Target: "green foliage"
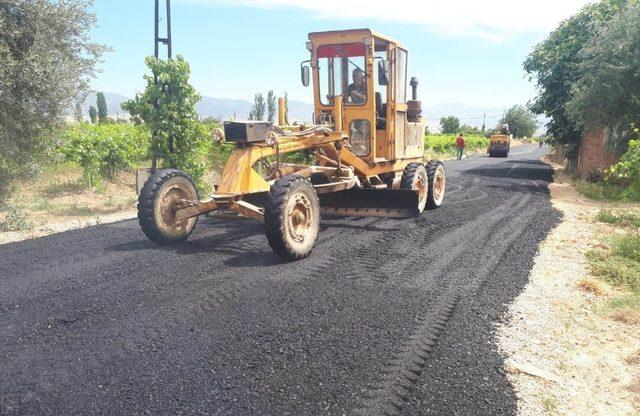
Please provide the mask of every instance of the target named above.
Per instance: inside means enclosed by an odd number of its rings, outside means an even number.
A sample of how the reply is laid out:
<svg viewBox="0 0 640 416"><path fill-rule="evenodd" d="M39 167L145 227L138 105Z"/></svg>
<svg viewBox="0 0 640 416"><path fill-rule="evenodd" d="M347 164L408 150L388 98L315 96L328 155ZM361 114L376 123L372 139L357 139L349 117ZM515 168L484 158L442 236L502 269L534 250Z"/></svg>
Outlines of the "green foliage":
<svg viewBox="0 0 640 416"><path fill-rule="evenodd" d="M446 117L442 117L440 121L441 131L442 134L455 134L460 132L460 121L457 117L453 116Z"/></svg>
<svg viewBox="0 0 640 416"><path fill-rule="evenodd" d="M631 140L628 145L628 151L620 158L619 162L614 165L609 169L610 177L615 179L618 182L626 186L625 194L628 199L635 200L640 200L640 140ZM638 134L638 128L634 131Z"/></svg>
<svg viewBox="0 0 640 416"><path fill-rule="evenodd" d="M101 124L108 121L108 112L106 100L103 92L98 92L96 97L97 97L96 103L97 107L97 112L98 120Z"/></svg>
<svg viewBox="0 0 640 416"><path fill-rule="evenodd" d="M479 135L483 134L483 130L480 129L476 127L465 124L464 124L459 128L460 132L466 135Z"/></svg>
<svg viewBox="0 0 640 416"><path fill-rule="evenodd" d="M37 169L54 142L56 130L62 123L64 115L77 99L88 90L88 81L95 73L95 65L104 50L102 46L90 42L89 35L95 24L95 16L89 12L92 2L84 0L70 1L31 0L27 1L0 1L0 195L8 191L13 180L29 176Z"/></svg>
<svg viewBox="0 0 640 416"><path fill-rule="evenodd" d="M455 152L455 144L456 134L427 134L425 137L425 148L431 150L436 153L443 154ZM484 147L488 147L489 143L489 140L481 134L476 134L474 135L465 135L465 139L466 149L469 151L473 151Z"/></svg>
<svg viewBox="0 0 640 416"><path fill-rule="evenodd" d="M94 106L90 106L89 109L89 115L91 123L95 124L96 122L97 124L98 117L96 108Z"/></svg>
<svg viewBox="0 0 640 416"><path fill-rule="evenodd" d="M285 120L287 123L288 124L289 103L288 100L288 94L285 90L284 94L285 104Z"/></svg>
<svg viewBox="0 0 640 416"><path fill-rule="evenodd" d="M640 262L640 235L622 235L616 236L612 239L613 254L619 256L638 262ZM640 276L638 276L639 281L640 280Z"/></svg>
<svg viewBox="0 0 640 416"><path fill-rule="evenodd" d="M206 157L212 146L206 126L198 121L195 106L201 97L189 83L190 70L188 64L180 55L176 59L165 61L150 57L146 58L146 63L152 74L143 76L147 82L146 90L141 94L136 94L135 99L122 103L122 108L128 112L136 123L144 123L153 134L151 144L151 155L157 157L165 168L177 168L189 174L200 188L204 187L202 180L207 164Z"/></svg>
<svg viewBox="0 0 640 416"><path fill-rule="evenodd" d="M595 182L590 182L580 179L575 182L575 186L579 193L587 197L595 200L612 201L629 201L630 199L625 196L625 187L614 183L608 183L603 180Z"/></svg>
<svg viewBox="0 0 640 416"><path fill-rule="evenodd" d="M541 43L537 45L524 62L524 69L532 79L536 79L538 94L531 108L534 113L546 115L550 120L546 126L548 134L553 137L554 143L570 145L566 156L571 160L577 159L577 149L582 135L579 128L570 118L566 109L566 105L571 98L573 85L580 77L580 65L584 57L579 53L589 42L597 30L598 25L611 19L629 0L605 0L600 2L585 6L581 11L564 22Z"/></svg>
<svg viewBox="0 0 640 416"><path fill-rule="evenodd" d="M618 201L640 201L640 140L631 140L628 144L628 149L626 153L621 156L620 160L606 171L603 179L594 183L590 183L580 180L576 182L577 189L584 195L594 199L598 199ZM639 130L634 128L634 135L640 134Z"/></svg>
<svg viewBox="0 0 640 416"><path fill-rule="evenodd" d="M231 153L236 149L235 144L228 142L222 141L220 142L214 142L210 144L210 149L208 150L209 156L209 164L208 168L213 170L220 171L224 166ZM222 125L220 120L208 117L201 120L202 128L206 131L212 132L214 128L221 128Z"/></svg>
<svg viewBox="0 0 640 416"><path fill-rule="evenodd" d="M256 93L254 97L254 103L251 110L249 117L250 120L263 120L265 115L265 101L263 95L260 93Z"/></svg>
<svg viewBox="0 0 640 416"><path fill-rule="evenodd" d="M76 163L82 167L85 179L90 187L96 186L99 182L99 178L113 178L117 170L130 168L147 157L150 140L150 135L146 127L112 123L100 124L79 123L70 126L66 129L62 144L58 150L68 161Z"/></svg>
<svg viewBox="0 0 640 416"><path fill-rule="evenodd" d="M276 98L274 93L271 89L268 93L267 98L267 121L272 122L274 121L276 112Z"/></svg>
<svg viewBox="0 0 640 416"><path fill-rule="evenodd" d="M515 105L507 110L498 125L507 124L509 125L509 131L517 138L532 137L538 127L538 123L535 116L532 112L521 105Z"/></svg>
<svg viewBox="0 0 640 416"><path fill-rule="evenodd" d="M636 310L636 311L640 310L640 296L637 294L630 294L626 295L620 296L609 301L609 307L614 310L621 309L627 309Z"/></svg>
<svg viewBox="0 0 640 416"><path fill-rule="evenodd" d="M599 211L596 217L596 220L604 223L615 224L637 228L640 228L640 214L632 212L615 212L605 209Z"/></svg>
<svg viewBox="0 0 640 416"><path fill-rule="evenodd" d="M572 86L572 96L566 106L571 119L584 130L592 130L604 127L621 128L626 132L633 123L640 123L640 2L632 1L609 20L598 25L596 32L580 52L578 68L579 78ZM625 148L626 139L621 148Z"/></svg>
<svg viewBox="0 0 640 416"><path fill-rule="evenodd" d="M612 251L594 250L587 253L587 257L591 271L594 275L602 278L613 285L626 288L632 291L636 294L640 294L640 237L636 235L616 236L611 242Z"/></svg>
<svg viewBox="0 0 640 416"><path fill-rule="evenodd" d="M26 217L19 208L13 205L5 205L4 207L6 211L6 216L4 221L0 223L0 232L22 231L31 229L33 227Z"/></svg>

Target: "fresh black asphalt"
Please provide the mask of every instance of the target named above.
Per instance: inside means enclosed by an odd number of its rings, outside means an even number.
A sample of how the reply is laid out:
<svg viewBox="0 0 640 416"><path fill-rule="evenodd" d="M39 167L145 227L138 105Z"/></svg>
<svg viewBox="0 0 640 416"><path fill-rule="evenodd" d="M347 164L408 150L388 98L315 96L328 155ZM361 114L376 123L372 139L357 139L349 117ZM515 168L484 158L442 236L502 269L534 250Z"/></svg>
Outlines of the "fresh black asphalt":
<svg viewBox="0 0 640 416"><path fill-rule="evenodd" d="M245 221L201 220L188 242L161 248L146 240L135 220L97 226L0 246L0 415L177 415L516 415L516 396L503 371L503 357L497 352L495 326L504 318L509 304L524 289L538 245L561 216L550 204L547 188L552 169L537 160L544 152L535 146L515 147L507 160L481 156L445 163L448 173L447 196L443 207L409 220L365 218L324 220L318 243L309 259L284 265L271 253L260 225Z"/></svg>

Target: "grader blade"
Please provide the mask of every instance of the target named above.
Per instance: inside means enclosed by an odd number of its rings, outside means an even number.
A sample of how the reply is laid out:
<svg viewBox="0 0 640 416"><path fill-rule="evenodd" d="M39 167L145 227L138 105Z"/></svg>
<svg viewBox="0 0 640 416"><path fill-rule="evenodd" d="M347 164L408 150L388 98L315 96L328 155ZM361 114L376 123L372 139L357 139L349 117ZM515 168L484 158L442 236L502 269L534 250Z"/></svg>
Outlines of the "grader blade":
<svg viewBox="0 0 640 416"><path fill-rule="evenodd" d="M419 204L419 195L417 191L411 190L392 190L364 189L354 188L349 190L333 193L319 195L321 210L322 214L330 216L376 217L399 218L410 218L420 215Z"/></svg>

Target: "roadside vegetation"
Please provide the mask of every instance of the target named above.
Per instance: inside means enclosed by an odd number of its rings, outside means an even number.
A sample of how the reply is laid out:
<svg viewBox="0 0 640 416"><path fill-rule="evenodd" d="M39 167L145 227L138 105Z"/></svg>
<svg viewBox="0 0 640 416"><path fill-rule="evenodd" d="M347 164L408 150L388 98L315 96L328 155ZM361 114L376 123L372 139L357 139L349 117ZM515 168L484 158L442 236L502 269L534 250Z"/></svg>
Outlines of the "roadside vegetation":
<svg viewBox="0 0 640 416"><path fill-rule="evenodd" d="M44 0L34 0L26 2L0 2L0 84L2 92L0 98L0 206L11 191L14 181L31 177L47 158L65 115L78 99L88 92L90 78L96 73L96 65L107 48L89 41L91 30L95 27L96 19L90 11L92 2L86 0L55 2Z"/></svg>
<svg viewBox="0 0 640 416"><path fill-rule="evenodd" d="M456 134L427 134L425 137L425 153L431 157L436 157L445 159L455 157L455 150ZM465 134L466 150L469 153L486 150L489 144L489 139L483 134L474 133L476 134Z"/></svg>
<svg viewBox="0 0 640 416"><path fill-rule="evenodd" d="M602 238L602 245L588 252L587 257L591 273L619 290L619 294L609 301L607 310L611 311L611 316L615 319L627 323L640 324L640 211L630 210L623 211L603 209L598 213L596 218L598 222L609 224L614 227L611 233Z"/></svg>
<svg viewBox="0 0 640 416"><path fill-rule="evenodd" d="M592 199L625 202L635 202L640 201L640 139L629 140L627 152L621 156L620 160L601 175L598 175L590 180L584 180L580 179L576 181L576 186L580 193ZM634 135L640 138L640 129L634 128Z"/></svg>
<svg viewBox="0 0 640 416"><path fill-rule="evenodd" d="M640 83L637 75L640 70L640 61L636 58L640 52L640 2L636 0L603 0L585 6L581 11L564 22L533 50L524 63L524 67L529 76L536 81L539 92L531 107L534 112L548 117L547 130L552 144L561 145L568 162L567 171L572 174L576 170L581 138L589 132L605 131L608 137L607 146L621 156L620 161L608 170L576 184L579 191L584 195L595 199L619 201L640 201L640 102L637 98L640 94Z"/></svg>

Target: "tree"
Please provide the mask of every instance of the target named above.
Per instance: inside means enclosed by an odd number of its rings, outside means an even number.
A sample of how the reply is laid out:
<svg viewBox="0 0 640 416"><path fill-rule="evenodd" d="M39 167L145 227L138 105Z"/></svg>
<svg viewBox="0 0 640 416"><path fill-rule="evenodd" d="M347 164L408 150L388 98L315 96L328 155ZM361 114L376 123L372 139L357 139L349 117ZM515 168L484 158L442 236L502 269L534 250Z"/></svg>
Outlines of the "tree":
<svg viewBox="0 0 640 416"><path fill-rule="evenodd" d="M465 134L481 134L484 132L482 131L476 127L470 125L464 124L460 126L459 131Z"/></svg>
<svg viewBox="0 0 640 416"><path fill-rule="evenodd" d="M26 1L0 1L0 194L8 192L13 180L28 176L37 169L54 142L54 136L74 102L88 92L88 81L95 75L95 66L105 48L89 41L90 32L95 27L95 16L89 11L92 3L86 0L68 1L30 0Z"/></svg>
<svg viewBox="0 0 640 416"><path fill-rule="evenodd" d="M272 122L274 121L276 112L276 99L273 91L271 89L268 93L267 98L267 121Z"/></svg>
<svg viewBox="0 0 640 416"><path fill-rule="evenodd" d="M77 102L75 108L74 114L74 118L76 121L77 122L82 122L83 120L83 111L80 102Z"/></svg>
<svg viewBox="0 0 640 416"><path fill-rule="evenodd" d="M634 125L640 126L640 24L640 3L636 2L630 4L611 20L601 25L596 34L581 51L578 69L580 77L573 85L571 98L566 107L571 120L584 131L599 129L605 127L620 131L622 140L615 144L621 152L625 150Z"/></svg>
<svg viewBox="0 0 640 416"><path fill-rule="evenodd" d="M580 12L565 21L542 42L538 44L524 62L524 68L530 78L536 80L538 94L530 107L535 114L545 114L549 119L547 126L547 132L553 139L555 143L566 144L565 155L574 163L577 159L579 143L582 135L580 129L570 118L566 110L566 105L571 98L573 86L580 76L579 66L581 61L580 51L590 40L596 32L598 24L610 20L629 0L603 0L603 1L585 6Z"/></svg>
<svg viewBox="0 0 640 416"><path fill-rule="evenodd" d="M90 106L89 109L89 115L91 123L93 123L93 124L97 123L98 117L97 111L95 107L94 106Z"/></svg>
<svg viewBox="0 0 640 416"><path fill-rule="evenodd" d="M288 120L289 106L288 98L288 94L285 90L284 94L285 104L285 117L284 117L286 125L287 124L289 124Z"/></svg>
<svg viewBox="0 0 640 416"><path fill-rule="evenodd" d="M176 168L184 171L190 175L202 190L202 179L206 165L206 154L210 144L205 126L199 123L195 107L201 98L189 83L190 71L188 63L179 55L175 59L167 61L149 57L145 61L151 72L143 77L148 82L145 91L134 98L123 103L122 108L129 112L136 124L145 123L153 134L151 141L151 156L159 159L163 168Z"/></svg>
<svg viewBox="0 0 640 416"><path fill-rule="evenodd" d="M444 134L457 134L460 130L460 121L457 117L453 116L447 116L449 117L444 117L440 119L441 132Z"/></svg>
<svg viewBox="0 0 640 416"><path fill-rule="evenodd" d="M254 108L253 106L254 112L255 120L263 120L265 115L265 101L263 96L261 93L257 93L254 97Z"/></svg>
<svg viewBox="0 0 640 416"><path fill-rule="evenodd" d="M521 105L515 105L507 110L502 118L499 122L499 125L508 123L510 132L517 138L532 137L538 127L538 122L535 115L528 109Z"/></svg>
<svg viewBox="0 0 640 416"><path fill-rule="evenodd" d="M98 120L101 124L108 121L108 112L106 100L103 92L98 92L96 96L98 98L96 99L97 109Z"/></svg>
<svg viewBox="0 0 640 416"><path fill-rule="evenodd" d="M256 111L255 106L252 105L248 116L248 120L256 120Z"/></svg>

